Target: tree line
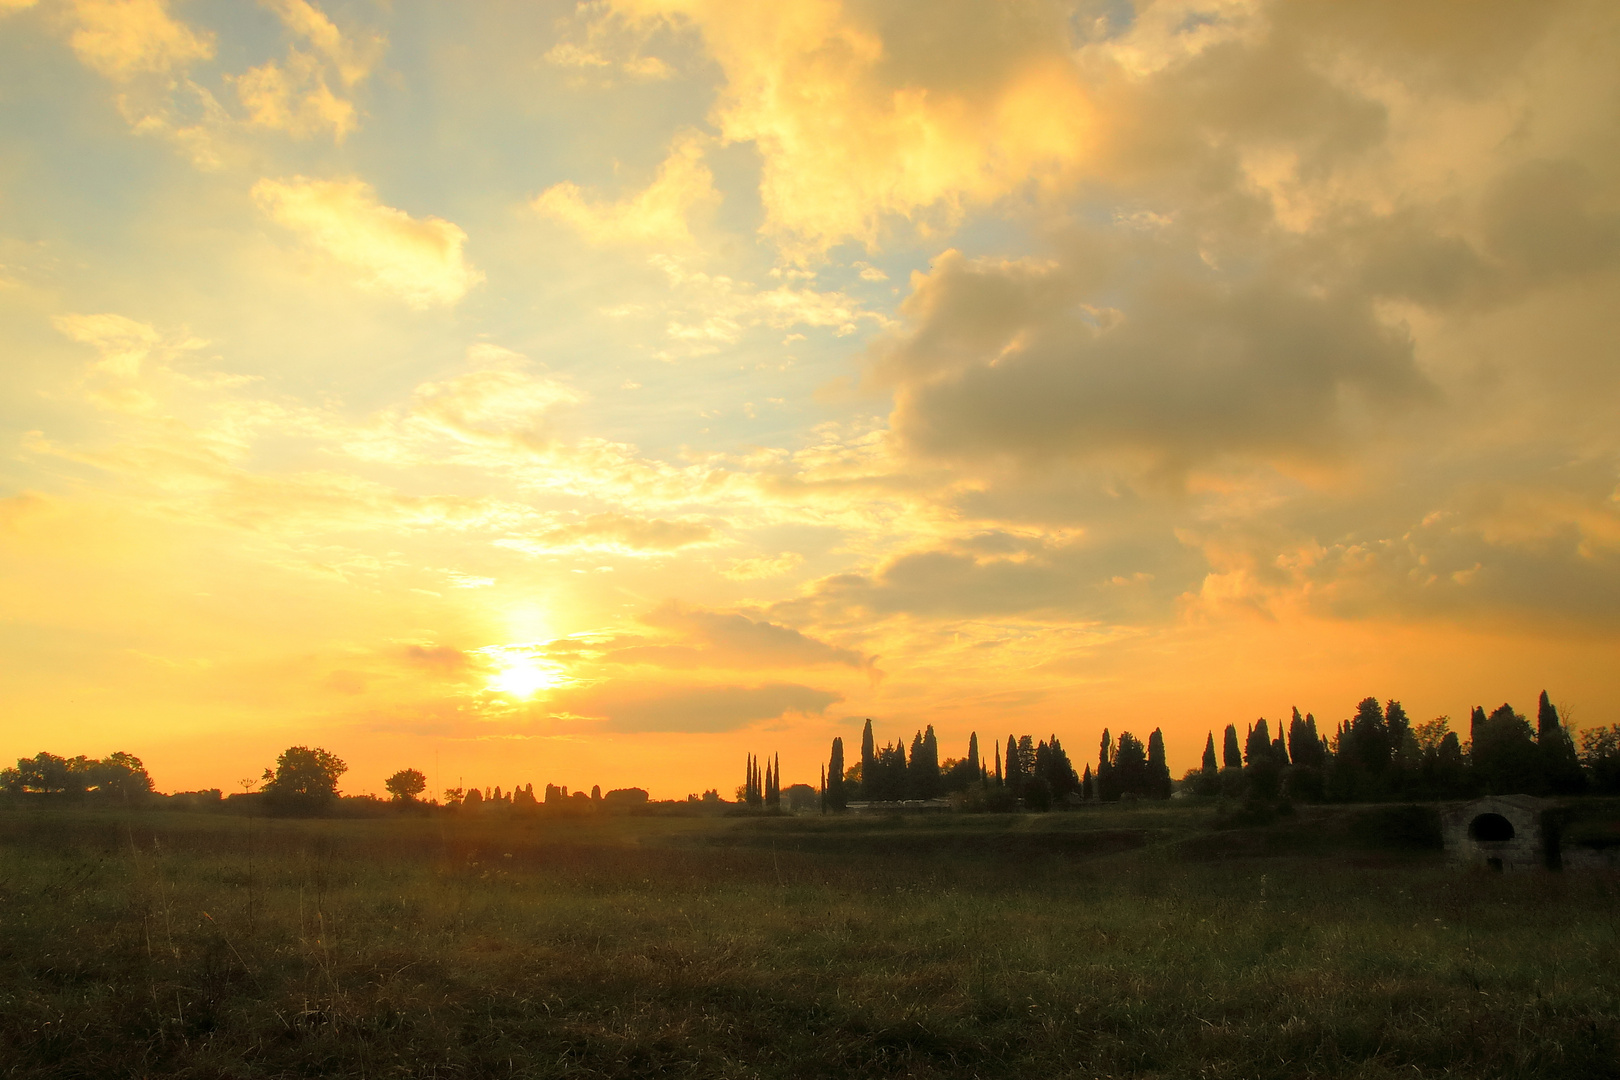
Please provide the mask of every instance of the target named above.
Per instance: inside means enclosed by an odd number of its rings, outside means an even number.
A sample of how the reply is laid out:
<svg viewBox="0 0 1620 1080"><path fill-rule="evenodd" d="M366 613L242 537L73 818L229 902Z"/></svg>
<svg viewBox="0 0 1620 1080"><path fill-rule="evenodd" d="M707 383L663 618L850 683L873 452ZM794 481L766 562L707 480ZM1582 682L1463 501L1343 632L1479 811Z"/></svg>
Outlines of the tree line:
<svg viewBox="0 0 1620 1080"><path fill-rule="evenodd" d="M1505 703L1490 712L1474 707L1465 733L1451 729L1449 716L1414 724L1398 700L1367 697L1330 732L1320 731L1314 715L1294 709L1286 724L1259 718L1240 735L1234 723L1224 727L1219 753L1210 730L1199 765L1173 783L1160 728L1143 741L1127 731L1102 733L1095 771L1088 762L1079 774L1058 737L1009 736L984 759L976 731L970 734L964 757L942 759L933 725L879 747L870 718L864 725L859 761L846 762L842 736L834 739L817 788L798 783L783 789L780 755L763 760L749 753L737 803L756 810L794 809L842 810L852 802L950 801L969 810L1047 809L1077 802L1169 797L1177 787L1194 795L1341 802L1398 799L1466 798L1484 794L1565 795L1620 792L1620 724L1585 729L1576 740L1545 692L1539 698L1535 724ZM0 793L13 797L47 796L114 805L135 805L156 795L152 780L140 758L120 750L102 759L38 754L0 771ZM341 797L337 785L349 766L321 747L294 746L264 770L256 798L278 813L321 813ZM640 787L585 793L546 783L540 797L528 783L511 789L449 788L442 805L467 809L552 806L574 809L646 803L649 795ZM421 807L428 780L421 771L406 767L383 782L393 805ZM687 802L724 805L713 789Z"/></svg>
<svg viewBox="0 0 1620 1080"><path fill-rule="evenodd" d="M1579 747L1544 690L1539 698L1535 725L1506 702L1488 713L1479 705L1471 710L1465 741L1446 715L1415 725L1398 700L1367 697L1329 734L1320 733L1314 716L1294 710L1285 730L1280 722L1274 737L1265 718L1248 726L1241 744L1234 724L1226 727L1218 760L1213 732L1209 732L1200 767L1184 776L1183 783L1199 794L1341 802L1404 799L1468 798L1480 795L1517 793L1544 796L1620 792L1620 724L1581 731Z"/></svg>
<svg viewBox="0 0 1620 1080"><path fill-rule="evenodd" d="M1162 731L1155 728L1146 745L1128 732L1122 732L1117 742L1104 730L1096 775L1088 763L1079 774L1056 734L1038 741L1032 735L1007 736L1005 752L995 743L991 761L982 759L977 732L970 733L965 757L940 760L937 737L931 724L915 733L908 752L903 738L878 748L870 718L863 729L860 761L846 766L842 737L835 738L822 777L822 806L839 811L854 801L877 802L931 801L948 796L967 809L1007 810L1020 807L1043 812L1061 804L1094 799L1111 802L1124 797L1169 798L1173 786L1165 755Z"/></svg>

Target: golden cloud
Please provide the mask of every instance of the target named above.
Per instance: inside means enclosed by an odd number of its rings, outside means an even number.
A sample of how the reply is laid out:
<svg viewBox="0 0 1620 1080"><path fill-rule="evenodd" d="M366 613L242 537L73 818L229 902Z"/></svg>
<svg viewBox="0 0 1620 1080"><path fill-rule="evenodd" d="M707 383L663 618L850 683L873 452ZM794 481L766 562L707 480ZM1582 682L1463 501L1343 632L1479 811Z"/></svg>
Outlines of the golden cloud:
<svg viewBox="0 0 1620 1080"><path fill-rule="evenodd" d="M368 75L385 42L380 36L358 43L346 37L324 13L306 0L272 0L271 5L288 29L308 46L304 49L292 46L285 61L270 61L235 78L236 89L253 125L282 130L299 138L328 130L338 143L357 126L357 111L352 101L335 93L329 84L329 75L344 89L351 89Z"/></svg>
<svg viewBox="0 0 1620 1080"><path fill-rule="evenodd" d="M465 261L462 250L467 234L453 223L434 217L418 219L378 201L374 188L359 179L321 181L296 176L280 180L262 179L252 189L253 198L273 220L299 235L309 246L356 275L355 282L365 288L396 295L415 308L454 304L485 277Z"/></svg>
<svg viewBox="0 0 1620 1080"><path fill-rule="evenodd" d="M579 230L589 242L601 244L641 244L657 246L685 246L693 243L688 221L692 214L712 207L719 201L712 174L703 161L707 140L696 132L687 132L677 137L652 183L640 193L612 204L589 200L577 185L565 181L545 190L531 202L537 212L564 222Z"/></svg>
<svg viewBox="0 0 1620 1080"><path fill-rule="evenodd" d="M1047 4L972 6L954 18L949 9L813 0L778 3L748 10L709 0L618 0L613 9L630 19L677 19L697 28L727 80L711 116L725 140L754 142L764 160L760 191L766 212L765 231L804 255L849 239L875 246L889 217L952 226L968 206L983 205L1062 174L1084 158L1091 140L1092 108L1065 47L1067 36L1062 8ZM928 20L928 35L906 34L918 18Z"/></svg>
<svg viewBox="0 0 1620 1080"><path fill-rule="evenodd" d="M214 35L198 32L170 15L166 0L71 0L70 11L75 27L69 42L83 63L112 80L128 81L142 74L164 74L215 55Z"/></svg>

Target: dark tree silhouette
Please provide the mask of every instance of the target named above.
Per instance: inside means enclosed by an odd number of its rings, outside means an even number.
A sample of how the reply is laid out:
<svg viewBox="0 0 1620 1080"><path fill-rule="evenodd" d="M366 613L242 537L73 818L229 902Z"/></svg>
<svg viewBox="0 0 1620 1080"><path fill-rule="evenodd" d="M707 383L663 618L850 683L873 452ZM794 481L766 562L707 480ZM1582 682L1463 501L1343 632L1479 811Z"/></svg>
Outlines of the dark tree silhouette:
<svg viewBox="0 0 1620 1080"><path fill-rule="evenodd" d="M1541 762L1541 768L1547 789L1556 794L1574 794L1584 790L1586 783L1573 742L1544 689L1540 696L1538 705L1537 746Z"/></svg>
<svg viewBox="0 0 1620 1080"><path fill-rule="evenodd" d="M825 805L829 810L843 810L847 804L847 797L845 779L844 750L841 737L835 737L832 742L830 757L827 769Z"/></svg>
<svg viewBox="0 0 1620 1080"><path fill-rule="evenodd" d="M1021 797L1027 780L1027 774L1024 761L1017 740L1009 734L1006 746L1005 763L1005 783L1010 793L1015 799Z"/></svg>
<svg viewBox="0 0 1620 1080"><path fill-rule="evenodd" d="M1504 703L1491 713L1479 730L1473 749L1473 765L1476 776L1491 794L1507 794L1533 792L1541 787L1540 759L1530 726L1523 716Z"/></svg>
<svg viewBox="0 0 1620 1080"><path fill-rule="evenodd" d="M1350 722L1349 736L1354 762L1369 773L1377 774L1382 772L1389 762L1391 754L1389 734L1383 711L1375 697L1367 697L1358 704L1356 714Z"/></svg>
<svg viewBox="0 0 1620 1080"><path fill-rule="evenodd" d="M1100 739L1098 770L1095 777L1097 798L1101 801L1113 801L1118 798L1119 792L1115 782L1113 759L1114 755L1114 748L1110 731L1105 728Z"/></svg>
<svg viewBox="0 0 1620 1080"><path fill-rule="evenodd" d="M1141 741L1129 732L1121 731L1112 761L1114 785L1116 790L1115 798L1127 793L1142 797L1152 795L1149 779L1146 750Z"/></svg>
<svg viewBox="0 0 1620 1080"><path fill-rule="evenodd" d="M1222 767L1228 769L1242 769L1243 761L1235 726L1229 723L1225 730L1223 741L1222 762Z"/></svg>
<svg viewBox="0 0 1620 1080"><path fill-rule="evenodd" d="M1049 740L1036 747L1035 774L1044 780L1051 789L1054 799L1061 800L1072 794L1078 794L1080 790L1080 778L1073 768L1072 762L1054 733Z"/></svg>
<svg viewBox="0 0 1620 1080"><path fill-rule="evenodd" d="M42 751L33 758L19 758L15 768L0 770L0 789L13 794L38 794L90 798L127 804L145 799L153 790L152 781L139 757L117 750L106 758L98 760L82 756L65 758Z"/></svg>
<svg viewBox="0 0 1620 1080"><path fill-rule="evenodd" d="M1261 717L1256 723L1248 729L1244 750L1244 763L1251 767L1272 763L1272 741L1269 734L1268 721Z"/></svg>
<svg viewBox="0 0 1620 1080"><path fill-rule="evenodd" d="M1206 745L1202 755L1201 768L1202 772L1208 775L1215 775L1218 771L1218 763L1214 743L1212 731L1207 734Z"/></svg>
<svg viewBox="0 0 1620 1080"><path fill-rule="evenodd" d="M1147 750L1147 769L1148 789L1147 794L1154 798L1169 799L1173 790L1172 776L1168 766L1162 730L1156 727L1150 735Z"/></svg>
<svg viewBox="0 0 1620 1080"><path fill-rule="evenodd" d="M279 754L274 770L266 769L263 775L265 794L272 804L286 810L314 812L334 801L338 795L338 779L347 769L347 765L335 755L321 747L293 746Z"/></svg>
<svg viewBox="0 0 1620 1080"><path fill-rule="evenodd" d="M861 756L862 796L868 800L877 798L871 786L876 780L875 773L876 751L872 722L869 717L865 723L862 739Z"/></svg>
<svg viewBox="0 0 1620 1080"><path fill-rule="evenodd" d="M427 780L424 774L414 768L407 768L398 771L387 778L384 783L385 790L389 792L395 801L408 803L416 801L416 797L426 789Z"/></svg>

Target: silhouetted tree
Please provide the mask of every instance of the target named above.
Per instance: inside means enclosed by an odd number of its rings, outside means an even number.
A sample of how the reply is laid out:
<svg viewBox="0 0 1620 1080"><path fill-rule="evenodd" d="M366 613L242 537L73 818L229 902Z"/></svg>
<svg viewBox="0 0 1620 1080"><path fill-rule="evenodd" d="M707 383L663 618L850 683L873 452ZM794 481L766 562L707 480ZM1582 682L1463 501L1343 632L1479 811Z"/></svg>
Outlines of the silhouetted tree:
<svg viewBox="0 0 1620 1080"><path fill-rule="evenodd" d="M1222 767L1230 769L1241 769L1243 761L1235 725L1228 724L1224 733L1222 759Z"/></svg>
<svg viewBox="0 0 1620 1080"><path fill-rule="evenodd" d="M1250 795L1262 798L1274 798L1280 789L1281 767L1274 753L1276 746L1270 735L1268 721L1261 717L1248 731L1245 749L1246 769L1244 775Z"/></svg>
<svg viewBox="0 0 1620 1080"><path fill-rule="evenodd" d="M426 776L416 769L406 768L398 771L387 778L384 783L385 790L389 792L395 801L408 803L416 801L416 797L426 789Z"/></svg>
<svg viewBox="0 0 1620 1080"><path fill-rule="evenodd" d="M1260 718L1255 725L1249 726L1244 749L1244 763L1250 767L1271 762L1272 742L1269 734L1268 723L1264 718Z"/></svg>
<svg viewBox="0 0 1620 1080"><path fill-rule="evenodd" d="M1581 731L1579 760L1586 771L1588 781L1593 790L1606 794L1620 793L1620 723L1606 727L1595 727Z"/></svg>
<svg viewBox="0 0 1620 1080"><path fill-rule="evenodd" d="M876 755L874 735L871 721L869 717L865 723L862 739L861 758L862 793L864 798L870 800L878 797L870 787L875 780L875 767Z"/></svg>
<svg viewBox="0 0 1620 1080"><path fill-rule="evenodd" d="M1081 795L1084 800L1089 801L1095 798L1096 793L1093 775L1089 763L1085 767L1081 783Z"/></svg>
<svg viewBox="0 0 1620 1080"><path fill-rule="evenodd" d="M1363 769L1372 774L1380 774L1389 762L1391 750L1388 731L1383 711L1375 697L1367 697L1358 704L1356 714L1350 723L1350 738L1354 760Z"/></svg>
<svg viewBox="0 0 1620 1080"><path fill-rule="evenodd" d="M1310 767L1320 770L1325 764L1326 750L1311 713L1302 718L1296 706L1292 711L1287 740L1290 761L1296 766Z"/></svg>
<svg viewBox="0 0 1620 1080"><path fill-rule="evenodd" d="M1022 756L1019 751L1018 744L1014 736L1008 735L1004 760L1005 766L1005 785L1015 799L1022 796L1026 780L1026 773Z"/></svg>
<svg viewBox="0 0 1620 1080"><path fill-rule="evenodd" d="M926 727L921 748L921 764L914 758L912 765L913 774L917 779L915 786L919 798L932 799L940 794L941 785L940 764L937 737L931 724Z"/></svg>
<svg viewBox="0 0 1620 1080"><path fill-rule="evenodd" d="M1385 704L1384 725L1390 750L1390 760L1400 768L1405 769L1413 766L1417 748L1411 723L1400 702L1390 698Z"/></svg>
<svg viewBox="0 0 1620 1080"><path fill-rule="evenodd" d="M1200 772L1196 782L1196 793L1203 796L1210 796L1220 793L1219 768L1212 731L1207 733L1205 749L1202 756Z"/></svg>
<svg viewBox="0 0 1620 1080"><path fill-rule="evenodd" d="M1489 793L1498 794L1533 792L1541 787L1540 761L1532 731L1526 719L1505 703L1491 713L1479 730L1473 750L1473 769Z"/></svg>
<svg viewBox="0 0 1620 1080"><path fill-rule="evenodd" d="M827 768L825 805L828 810L843 810L847 805L847 795L844 774L844 750L841 737L834 737L832 744L829 762Z"/></svg>
<svg viewBox="0 0 1620 1080"><path fill-rule="evenodd" d="M78 798L87 796L98 801L109 801L127 805L142 801L151 794L154 785L139 757L118 750L104 759L96 760L81 755L69 759L42 751L33 758L19 758L15 768L0 770L0 789L13 794L40 794Z"/></svg>
<svg viewBox="0 0 1620 1080"><path fill-rule="evenodd" d="M1540 696L1538 706L1537 746L1546 788L1555 794L1576 794L1585 788L1585 780L1573 741L1544 689Z"/></svg>
<svg viewBox="0 0 1620 1080"><path fill-rule="evenodd" d="M891 801L904 799L907 795L907 764L905 746L902 740L887 744L877 751L873 764L871 775L864 779L863 786L868 798L879 801Z"/></svg>
<svg viewBox="0 0 1620 1080"><path fill-rule="evenodd" d="M481 806L484 801L482 792L476 787L472 787L465 794L461 802L462 807L477 808Z"/></svg>
<svg viewBox="0 0 1620 1080"><path fill-rule="evenodd" d="M335 755L320 747L294 746L279 754L274 770L266 769L263 775L264 785L263 790L271 803L283 809L310 812L323 808L337 798L337 780L347 769L347 765Z"/></svg>
<svg viewBox="0 0 1620 1080"><path fill-rule="evenodd" d="M1115 781L1113 761L1114 749L1112 738L1109 730L1105 728L1101 736L1099 752L1099 761L1096 777L1096 789L1098 801L1115 801L1120 793Z"/></svg>
<svg viewBox="0 0 1620 1080"><path fill-rule="evenodd" d="M1152 797L1160 799L1169 799L1173 789L1172 777L1167 762L1162 729L1156 728L1150 735L1147 748L1147 764L1148 794Z"/></svg>
<svg viewBox="0 0 1620 1080"><path fill-rule="evenodd" d="M1042 783L1053 801L1060 801L1080 791L1080 779L1073 769L1072 764L1055 733L1048 741L1043 741L1036 746L1034 753L1033 776Z"/></svg>
<svg viewBox="0 0 1620 1080"><path fill-rule="evenodd" d="M1128 732L1122 731L1117 742L1112 763L1113 780L1116 791L1115 798L1127 793L1142 797L1152 795L1148 772L1146 750L1141 741Z"/></svg>

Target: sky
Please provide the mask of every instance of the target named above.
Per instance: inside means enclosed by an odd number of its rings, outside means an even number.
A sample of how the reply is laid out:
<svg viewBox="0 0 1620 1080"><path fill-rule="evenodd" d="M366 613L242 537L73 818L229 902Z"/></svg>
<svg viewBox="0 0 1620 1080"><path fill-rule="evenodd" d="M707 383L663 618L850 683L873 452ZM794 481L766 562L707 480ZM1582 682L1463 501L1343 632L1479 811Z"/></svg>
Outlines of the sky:
<svg viewBox="0 0 1620 1080"><path fill-rule="evenodd" d="M814 782L836 735L854 752L868 716L881 744L933 724L946 757L1012 734L1058 735L1078 765L1093 760L1102 730L1163 731L1175 774L1195 765L1207 731L1310 710L1329 729L1368 695L1400 699L1417 720L1551 695L1575 728L1620 721L1620 4L1597 2L854 0L392 3L388 0L0 0L0 755L137 753L163 791L247 785L288 745L322 745L349 763L345 792L376 792L396 768L423 769L433 792L457 785L643 786L659 799L739 785L746 753L781 754L784 783Z"/></svg>

